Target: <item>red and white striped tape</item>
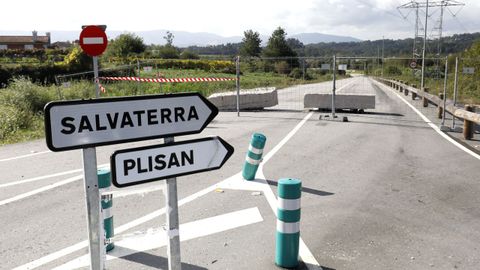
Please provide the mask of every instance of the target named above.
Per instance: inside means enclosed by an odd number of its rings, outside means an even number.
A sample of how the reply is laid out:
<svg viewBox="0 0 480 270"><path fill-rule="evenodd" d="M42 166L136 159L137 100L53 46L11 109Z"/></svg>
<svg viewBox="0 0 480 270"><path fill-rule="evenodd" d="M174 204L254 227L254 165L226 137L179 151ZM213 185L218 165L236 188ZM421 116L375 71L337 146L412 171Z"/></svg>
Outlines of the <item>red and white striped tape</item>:
<svg viewBox="0 0 480 270"><path fill-rule="evenodd" d="M101 78L97 79L96 78L96 83L99 87L102 93L105 93L106 91L106 90L100 82L99 79Z"/></svg>
<svg viewBox="0 0 480 270"><path fill-rule="evenodd" d="M183 82L207 82L228 81L233 81L237 79L235 78L182 78L149 78L129 77L100 77L99 79L103 80L120 81L127 81L148 82L152 82L159 83L166 82L170 83Z"/></svg>

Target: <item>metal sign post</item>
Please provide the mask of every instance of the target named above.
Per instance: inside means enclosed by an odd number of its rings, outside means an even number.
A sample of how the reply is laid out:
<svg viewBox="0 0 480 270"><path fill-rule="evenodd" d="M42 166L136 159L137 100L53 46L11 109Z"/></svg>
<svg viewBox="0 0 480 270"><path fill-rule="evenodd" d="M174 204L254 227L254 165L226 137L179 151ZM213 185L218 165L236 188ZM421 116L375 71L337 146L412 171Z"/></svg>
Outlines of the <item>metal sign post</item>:
<svg viewBox="0 0 480 270"><path fill-rule="evenodd" d="M336 116L335 115L335 101L336 83L336 55L334 55L333 58L333 81L332 98L332 106L331 110L332 118L333 120Z"/></svg>
<svg viewBox="0 0 480 270"><path fill-rule="evenodd" d="M166 179L165 201L166 203L166 228L168 240L167 246L168 264L168 270L180 270L181 268L180 242L179 233L178 203L176 177ZM174 142L174 137L168 137L164 139L165 144L170 144Z"/></svg>
<svg viewBox="0 0 480 270"><path fill-rule="evenodd" d="M90 260L91 262L90 269L95 270L99 270L104 269L104 263L105 249L103 241L103 220L101 210L100 194L99 194L97 170L96 149L92 147L82 149L82 153L84 172L84 179L86 199L87 217L87 225L89 242Z"/></svg>
<svg viewBox="0 0 480 270"><path fill-rule="evenodd" d="M93 59L94 76L95 92L95 96L98 100L100 91L98 83L99 77L98 56L94 56Z"/></svg>
<svg viewBox="0 0 480 270"><path fill-rule="evenodd" d="M236 59L236 103L237 115L239 118L240 114L240 100L239 102L240 96L240 56L237 56Z"/></svg>
<svg viewBox="0 0 480 270"><path fill-rule="evenodd" d="M459 64L458 57L456 57L455 62L455 69L454 86L454 90L453 105L455 108L457 101L458 81L458 66ZM453 114L452 119L452 129L455 129L455 117Z"/></svg>

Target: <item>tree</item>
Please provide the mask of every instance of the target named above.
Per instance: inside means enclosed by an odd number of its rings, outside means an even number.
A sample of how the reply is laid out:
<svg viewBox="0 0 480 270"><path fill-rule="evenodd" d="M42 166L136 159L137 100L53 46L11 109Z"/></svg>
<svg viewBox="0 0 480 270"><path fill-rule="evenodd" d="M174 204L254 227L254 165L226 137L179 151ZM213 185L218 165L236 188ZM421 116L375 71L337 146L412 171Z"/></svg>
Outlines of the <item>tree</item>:
<svg viewBox="0 0 480 270"><path fill-rule="evenodd" d="M255 57L260 55L261 51L261 47L260 46L261 42L260 35L258 32L254 32L253 30L248 30L244 32L244 38L242 39L242 43L240 49L240 55L245 56L251 56Z"/></svg>
<svg viewBox="0 0 480 270"><path fill-rule="evenodd" d="M299 55L304 55L304 50L305 46L302 42L295 38L288 38L286 41L289 47L293 50Z"/></svg>
<svg viewBox="0 0 480 270"><path fill-rule="evenodd" d="M166 45L165 46L173 47L173 41L174 37L173 33L172 33L169 31L167 31L165 36L163 37L166 41Z"/></svg>
<svg viewBox="0 0 480 270"><path fill-rule="evenodd" d="M266 57L296 57L297 55L293 49L289 46L286 40L286 34L285 30L280 27L278 27L272 34L268 41L266 48L263 51L263 55Z"/></svg>
<svg viewBox="0 0 480 270"><path fill-rule="evenodd" d="M145 52L146 46L143 41L143 38L137 36L131 33L127 33L120 35L108 45L107 54L113 56L125 58L132 54L139 54Z"/></svg>

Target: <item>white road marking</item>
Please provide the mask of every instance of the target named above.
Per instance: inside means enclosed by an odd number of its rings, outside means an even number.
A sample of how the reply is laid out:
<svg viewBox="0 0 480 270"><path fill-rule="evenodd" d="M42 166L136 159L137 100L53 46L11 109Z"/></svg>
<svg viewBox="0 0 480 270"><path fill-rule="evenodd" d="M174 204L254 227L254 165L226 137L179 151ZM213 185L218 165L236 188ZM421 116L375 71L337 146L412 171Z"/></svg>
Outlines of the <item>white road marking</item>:
<svg viewBox="0 0 480 270"><path fill-rule="evenodd" d="M185 241L213 234L264 221L257 207L246 209L212 217L180 225L180 241ZM115 242L115 248L107 255L106 259L111 260L127 256L136 253L166 246L167 242L167 235L165 229L158 229L154 230L149 230L141 235L135 234L128 236L124 236L122 240ZM57 270L68 269L75 269L89 265L89 255L87 254L53 269Z"/></svg>
<svg viewBox="0 0 480 270"><path fill-rule="evenodd" d="M36 177L7 183L3 184L0 184L0 188L2 188L21 184L33 182L46 179L64 175L76 173L81 172L84 170L82 169L73 169L75 170L71 170L52 174ZM109 163L104 164L98 165L98 168L107 167L109 166Z"/></svg>
<svg viewBox="0 0 480 270"><path fill-rule="evenodd" d="M276 206L277 202L274 194L264 178L262 170L263 165L260 164L259 170L263 179L259 179L252 181L244 181L241 176L242 172L240 172L218 183L197 192L179 201L179 207L203 196L222 186L231 186L229 187L239 186L243 189L255 190L256 191L265 189L264 195L265 195L273 211L276 216ZM88 246L88 241L84 241L65 248L41 258L18 267L13 270L24 270L36 268L70 254ZM142 217L115 228L114 230L116 234L120 234L125 231L149 221L165 213L165 208L161 208ZM268 161L287 141L286 138L291 138L313 114L311 111L291 132L264 157L264 163ZM300 249L303 261L316 267L316 265L307 262L316 261L312 254L304 251L308 249L301 239L300 244ZM244 184L248 182L248 186ZM308 268L311 270L316 268Z"/></svg>
<svg viewBox="0 0 480 270"><path fill-rule="evenodd" d="M348 86L357 81L355 79L351 79L353 80L351 81L346 84L342 86L337 89L336 88L336 92L339 92Z"/></svg>
<svg viewBox="0 0 480 270"><path fill-rule="evenodd" d="M469 154L475 158L480 160L480 155L477 154L461 144L451 138L443 132L442 132L438 126L433 123L423 114L411 104L400 95L392 90L392 89L387 88L398 97L423 119L428 125L444 138L451 143L460 149ZM377 85L384 86L378 82L375 82Z"/></svg>
<svg viewBox="0 0 480 270"><path fill-rule="evenodd" d="M37 194L57 187L70 183L77 181L83 178L83 175L78 175L53 184L48 185L19 195L0 201L0 206L20 200Z"/></svg>
<svg viewBox="0 0 480 270"><path fill-rule="evenodd" d="M78 180L83 179L83 175L76 175L78 176L71 177L62 181L54 183L54 184L47 185L37 189L24 193L21 194L2 201L0 201L0 206L20 200L37 194L46 191L50 190L54 188L74 182ZM32 179L26 179L28 180L19 181L23 183L26 181L32 182ZM48 177L41 178L43 179L51 177L53 177L56 175L48 175ZM99 165L98 168L104 167L105 165L104 163L103 165ZM42 179L37 179L33 181L41 180ZM2 187L6 185L8 184L3 184ZM18 182L13 182L16 183Z"/></svg>
<svg viewBox="0 0 480 270"><path fill-rule="evenodd" d="M29 157L38 155L47 153L51 153L51 151L41 151L43 152L39 152L23 155L9 158L1 159L0 158L0 162L15 160Z"/></svg>
<svg viewBox="0 0 480 270"><path fill-rule="evenodd" d="M11 182L4 184L0 184L0 188L2 188L16 185L33 182L37 181L54 177L61 176L69 174L77 173L82 171L82 169L74 169L76 170L72 170L58 173L47 175L31 178L13 182Z"/></svg>
<svg viewBox="0 0 480 270"><path fill-rule="evenodd" d="M118 190L102 193L104 194L109 193L113 195L113 198L120 198L129 196L134 195L142 195L153 192L158 191L162 191L165 189L164 186L158 185L154 186L152 186L145 188L130 189L124 190Z"/></svg>

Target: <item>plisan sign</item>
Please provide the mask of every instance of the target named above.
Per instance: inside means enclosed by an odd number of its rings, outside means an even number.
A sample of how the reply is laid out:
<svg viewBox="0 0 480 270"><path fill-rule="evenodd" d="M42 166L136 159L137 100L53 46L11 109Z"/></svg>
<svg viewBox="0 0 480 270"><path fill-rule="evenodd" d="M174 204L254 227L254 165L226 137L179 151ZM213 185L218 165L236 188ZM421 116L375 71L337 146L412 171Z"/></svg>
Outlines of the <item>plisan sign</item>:
<svg viewBox="0 0 480 270"><path fill-rule="evenodd" d="M186 93L171 95L158 95L131 97L52 102L45 106L45 124L47 144L52 151L60 151L126 142L197 133L201 132L218 113L218 109L198 93Z"/></svg>
<svg viewBox="0 0 480 270"><path fill-rule="evenodd" d="M137 148L120 150L115 152L111 157L111 163L112 181L115 186L121 187L173 177L196 173L220 168L233 153L234 151L233 147L219 137L211 137L168 144L148 146Z"/></svg>

